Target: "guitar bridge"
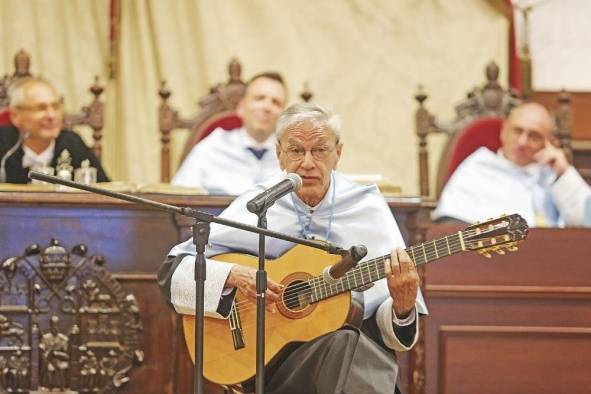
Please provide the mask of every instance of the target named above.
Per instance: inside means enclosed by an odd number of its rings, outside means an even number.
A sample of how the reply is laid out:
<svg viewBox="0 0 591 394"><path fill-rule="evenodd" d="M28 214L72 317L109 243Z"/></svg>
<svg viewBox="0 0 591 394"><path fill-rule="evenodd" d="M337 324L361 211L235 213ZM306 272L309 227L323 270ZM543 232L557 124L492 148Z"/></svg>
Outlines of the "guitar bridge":
<svg viewBox="0 0 591 394"><path fill-rule="evenodd" d="M245 344L242 330L239 310L239 306L236 303L236 299L235 299L230 312L229 319L234 348L234 350L238 350L244 348Z"/></svg>

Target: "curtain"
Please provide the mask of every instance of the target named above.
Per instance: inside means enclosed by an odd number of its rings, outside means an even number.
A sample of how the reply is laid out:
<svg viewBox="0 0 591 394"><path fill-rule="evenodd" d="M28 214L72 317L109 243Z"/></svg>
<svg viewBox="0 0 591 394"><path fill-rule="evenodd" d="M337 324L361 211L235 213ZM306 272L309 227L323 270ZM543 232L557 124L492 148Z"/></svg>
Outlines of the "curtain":
<svg viewBox="0 0 591 394"><path fill-rule="evenodd" d="M158 88L161 80L165 78L172 93L170 101L185 117L197 111L197 99L208 91L209 87L227 79L227 64L233 56L242 62L244 79L263 70L276 70L282 73L288 85L290 102L296 102L306 80L314 94L313 102L332 106L343 118L344 152L340 164L340 170L350 173L380 174L402 188L405 194L417 193L417 146L414 128L415 92L421 83L429 95L428 108L442 118L453 116L453 105L465 96L466 91L484 82L484 66L493 59L501 66L502 78L507 78L507 20L485 1L449 0L375 0L308 0L295 2L288 0L126 0L121 2L121 24L117 75L107 83L107 126L103 142L105 167L114 179L139 183L158 182L159 176ZM31 53L33 69L55 82L73 109L90 100L85 90L97 73L108 81L109 1L3 0L0 4L1 73L11 72L13 54L22 47ZM178 155L187 133L175 132L173 139L173 172L178 164ZM436 165L443 139L431 138L432 166Z"/></svg>

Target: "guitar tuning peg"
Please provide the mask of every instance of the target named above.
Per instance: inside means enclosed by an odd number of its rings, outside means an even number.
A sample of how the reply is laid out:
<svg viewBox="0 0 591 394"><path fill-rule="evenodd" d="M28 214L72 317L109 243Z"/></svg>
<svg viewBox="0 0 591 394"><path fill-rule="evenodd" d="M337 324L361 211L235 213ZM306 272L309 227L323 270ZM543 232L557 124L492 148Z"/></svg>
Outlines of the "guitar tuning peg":
<svg viewBox="0 0 591 394"><path fill-rule="evenodd" d="M492 258L491 252L490 254L489 252L485 250L481 250L480 252L479 250L479 254L484 257L487 258Z"/></svg>
<svg viewBox="0 0 591 394"><path fill-rule="evenodd" d="M496 252L496 253L500 255L504 255L507 253L502 249L498 249L494 251Z"/></svg>
<svg viewBox="0 0 591 394"><path fill-rule="evenodd" d="M510 246L505 249L509 250L507 251L514 252L518 250L518 247L516 246Z"/></svg>

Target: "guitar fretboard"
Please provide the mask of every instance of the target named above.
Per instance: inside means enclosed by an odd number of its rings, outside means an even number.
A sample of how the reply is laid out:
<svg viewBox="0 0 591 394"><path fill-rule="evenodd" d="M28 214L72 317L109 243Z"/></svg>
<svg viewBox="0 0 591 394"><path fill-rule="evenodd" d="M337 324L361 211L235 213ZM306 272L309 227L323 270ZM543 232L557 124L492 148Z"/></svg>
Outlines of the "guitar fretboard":
<svg viewBox="0 0 591 394"><path fill-rule="evenodd" d="M315 277L307 283L312 290L310 297L310 302L317 302L341 293L362 287L385 277L384 261L391 258L389 254L359 263L356 267L350 270L342 277L335 282L331 283L326 282L322 276ZM462 231L454 234L418 245L409 247L405 249L415 266L421 265L465 250Z"/></svg>

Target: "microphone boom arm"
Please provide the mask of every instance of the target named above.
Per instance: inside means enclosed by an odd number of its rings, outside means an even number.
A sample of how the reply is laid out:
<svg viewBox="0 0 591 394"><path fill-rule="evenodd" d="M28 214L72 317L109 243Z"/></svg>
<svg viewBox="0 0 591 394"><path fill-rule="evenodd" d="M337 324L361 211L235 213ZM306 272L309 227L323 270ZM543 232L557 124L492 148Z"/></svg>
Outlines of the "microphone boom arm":
<svg viewBox="0 0 591 394"><path fill-rule="evenodd" d="M29 178L51 183L64 185L77 189L83 190L130 202L148 205L168 212L175 213L185 216L194 218L200 221L219 224L279 239L298 244L301 244L318 249L323 250L331 254L342 254L347 251L331 243L320 243L305 239L294 237L270 230L264 229L238 222L221 218L192 208L184 207L179 207L119 192L112 191L56 177L33 171L29 173Z"/></svg>

